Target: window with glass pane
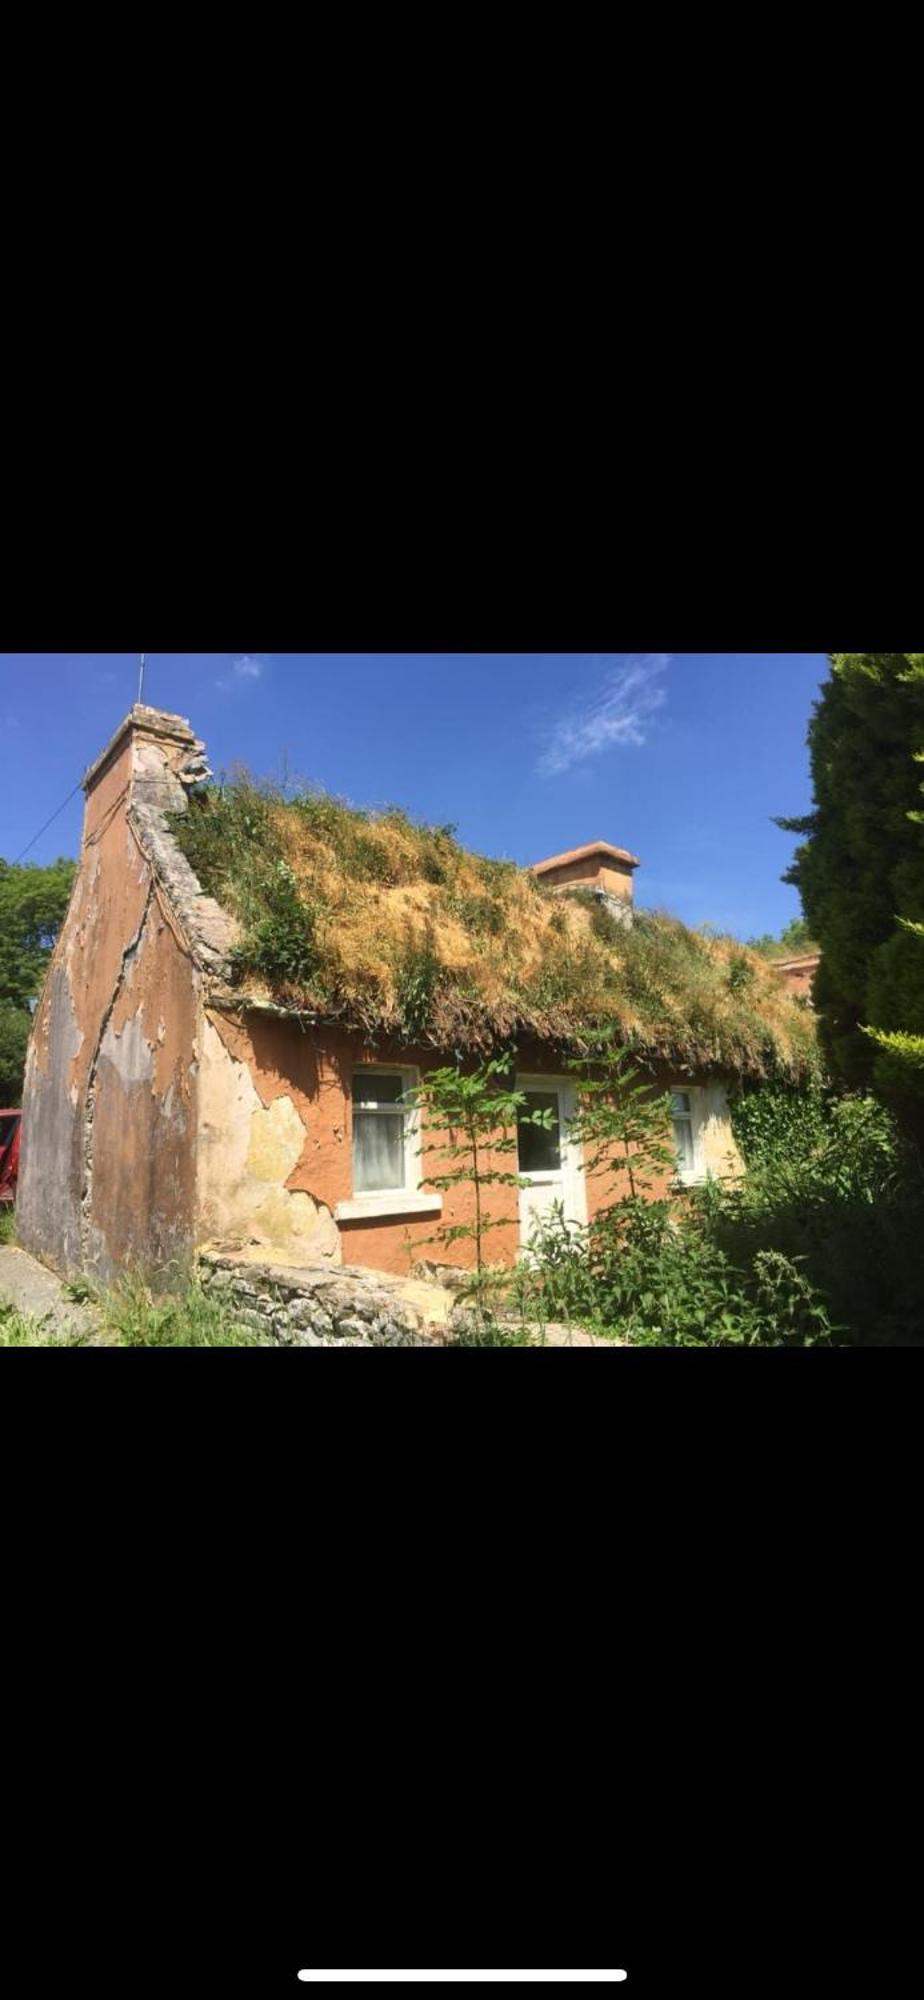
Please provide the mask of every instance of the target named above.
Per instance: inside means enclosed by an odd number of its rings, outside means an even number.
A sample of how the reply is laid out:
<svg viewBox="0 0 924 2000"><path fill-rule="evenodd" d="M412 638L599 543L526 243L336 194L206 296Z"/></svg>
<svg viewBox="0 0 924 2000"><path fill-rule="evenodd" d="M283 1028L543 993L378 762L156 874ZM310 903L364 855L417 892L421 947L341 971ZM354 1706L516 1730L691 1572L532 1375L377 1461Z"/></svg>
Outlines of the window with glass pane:
<svg viewBox="0 0 924 2000"><path fill-rule="evenodd" d="M400 1074L364 1070L355 1072L353 1083L353 1184L355 1193L403 1190L406 1182L406 1114L401 1102L408 1080Z"/></svg>
<svg viewBox="0 0 924 2000"><path fill-rule="evenodd" d="M526 1100L526 1112L552 1110L553 1120L549 1129L520 1123L518 1127L518 1171L524 1174L561 1171L561 1145L559 1099L557 1091L527 1090L522 1093Z"/></svg>
<svg viewBox="0 0 924 2000"><path fill-rule="evenodd" d="M693 1123L691 1099L689 1092L672 1091L673 1125L680 1173L695 1171L695 1155L693 1135Z"/></svg>

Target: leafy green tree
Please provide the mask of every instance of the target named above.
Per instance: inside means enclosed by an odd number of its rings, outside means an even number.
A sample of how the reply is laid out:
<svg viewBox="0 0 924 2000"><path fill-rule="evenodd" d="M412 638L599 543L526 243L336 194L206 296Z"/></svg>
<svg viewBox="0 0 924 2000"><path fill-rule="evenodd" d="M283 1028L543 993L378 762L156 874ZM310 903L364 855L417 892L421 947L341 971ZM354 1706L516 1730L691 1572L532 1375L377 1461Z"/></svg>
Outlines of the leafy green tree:
<svg viewBox="0 0 924 2000"><path fill-rule="evenodd" d="M0 859L0 1101L18 1105L21 1093L26 1050L34 1004L40 994L48 961L66 911L75 872L75 863L63 857L47 867L12 865Z"/></svg>
<svg viewBox="0 0 924 2000"><path fill-rule="evenodd" d="M898 1086L899 1092L909 1092L916 1098L924 1093L924 1034L908 1034L907 1028L871 1028L866 1025L866 1032L878 1050L878 1070ZM901 938L917 938L919 949L924 942L924 924L916 924L906 915L898 917L898 937L886 950L883 958L888 958L888 968L893 968L898 954L896 947ZM914 809L908 816L916 826L924 826L924 813ZM924 750L915 750L914 762L924 765ZM924 951L918 959L918 975L924 967Z"/></svg>
<svg viewBox="0 0 924 2000"><path fill-rule="evenodd" d="M813 951L818 948L804 917L797 917L784 927L778 938L768 933L746 940L748 947L769 959L799 956Z"/></svg>
<svg viewBox="0 0 924 2000"><path fill-rule="evenodd" d="M810 929L804 917L796 917L780 932L780 946L783 952L792 956L809 953L816 948Z"/></svg>
<svg viewBox="0 0 924 2000"><path fill-rule="evenodd" d="M29 1013L0 1000L0 1107L15 1107L20 1103L31 1020Z"/></svg>
<svg viewBox="0 0 924 2000"><path fill-rule="evenodd" d="M924 921L924 882L920 838L913 824L919 800L914 759L924 741L924 654L831 654L831 670L808 728L816 809L805 818L777 823L805 837L785 878L799 888L806 920L823 954L813 990L823 1048L835 1077L855 1088L872 1087L919 1137L924 1136L924 1068L901 1062L864 1029L913 1037L924 1033L924 956L913 928Z"/></svg>

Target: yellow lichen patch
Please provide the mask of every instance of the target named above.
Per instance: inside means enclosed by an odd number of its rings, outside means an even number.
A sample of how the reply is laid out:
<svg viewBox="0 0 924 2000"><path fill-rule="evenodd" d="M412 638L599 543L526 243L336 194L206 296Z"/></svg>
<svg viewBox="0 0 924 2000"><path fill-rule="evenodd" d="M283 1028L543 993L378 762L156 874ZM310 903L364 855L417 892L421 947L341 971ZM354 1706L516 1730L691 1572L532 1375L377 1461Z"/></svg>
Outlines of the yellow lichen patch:
<svg viewBox="0 0 924 2000"><path fill-rule="evenodd" d="M249 1245L279 1253L282 1261L311 1263L319 1258L342 1261L339 1234L328 1207L303 1190L291 1191L282 1184L297 1168L305 1145L306 1131L290 1096L280 1095L268 1107L261 1104L248 1063L230 1052L208 1015L201 1029L199 1088L199 1240L216 1246L233 1242L246 1252Z"/></svg>
<svg viewBox="0 0 924 2000"><path fill-rule="evenodd" d="M308 1263L323 1258L340 1259L340 1235L330 1210L316 1203L307 1193L291 1192L277 1187L264 1197L254 1209L249 1219L250 1236L257 1243L283 1253L286 1260L296 1263Z"/></svg>
<svg viewBox="0 0 924 2000"><path fill-rule="evenodd" d="M274 1184L285 1181L294 1170L301 1157L305 1140L305 1128L290 1097L282 1096L275 1099L268 1107L258 1106L251 1115L248 1151L244 1166L246 1174L254 1179Z"/></svg>

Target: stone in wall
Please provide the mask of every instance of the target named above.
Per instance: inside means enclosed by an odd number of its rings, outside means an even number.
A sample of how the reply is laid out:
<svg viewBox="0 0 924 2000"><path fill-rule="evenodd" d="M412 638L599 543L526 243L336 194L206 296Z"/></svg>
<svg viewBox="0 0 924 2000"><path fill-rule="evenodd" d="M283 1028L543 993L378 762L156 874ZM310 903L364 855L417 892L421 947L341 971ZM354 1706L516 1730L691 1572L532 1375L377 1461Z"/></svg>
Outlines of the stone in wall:
<svg viewBox="0 0 924 2000"><path fill-rule="evenodd" d="M430 1347L444 1343L448 1314L448 1295L425 1296L436 1289L356 1267L298 1267L254 1261L211 1251L200 1258L200 1275L204 1288L227 1299L242 1324L285 1346Z"/></svg>

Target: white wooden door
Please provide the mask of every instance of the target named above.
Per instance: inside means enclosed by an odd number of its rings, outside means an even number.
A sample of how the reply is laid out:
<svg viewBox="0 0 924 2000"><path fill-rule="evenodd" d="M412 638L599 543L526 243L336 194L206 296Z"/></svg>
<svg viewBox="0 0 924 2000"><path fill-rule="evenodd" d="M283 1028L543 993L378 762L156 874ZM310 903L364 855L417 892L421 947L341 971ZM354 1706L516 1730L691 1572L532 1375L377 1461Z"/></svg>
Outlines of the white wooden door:
<svg viewBox="0 0 924 2000"><path fill-rule="evenodd" d="M551 1128L519 1126L517 1171L523 1182L519 1191L520 1248L526 1248L535 1222L548 1215L555 1204L561 1204L566 1221L576 1224L586 1223L586 1190L579 1149L568 1136L568 1121L573 1117L575 1106L573 1086L565 1080L537 1076L517 1078L517 1089L526 1097L526 1111L552 1111Z"/></svg>

